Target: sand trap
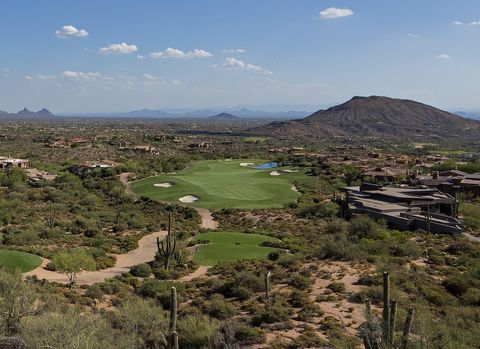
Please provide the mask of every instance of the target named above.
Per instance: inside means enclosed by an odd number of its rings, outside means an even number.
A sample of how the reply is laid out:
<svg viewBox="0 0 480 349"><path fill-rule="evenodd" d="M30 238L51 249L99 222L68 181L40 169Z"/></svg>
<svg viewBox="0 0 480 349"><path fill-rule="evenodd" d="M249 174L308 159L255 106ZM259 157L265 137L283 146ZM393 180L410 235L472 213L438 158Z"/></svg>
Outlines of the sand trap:
<svg viewBox="0 0 480 349"><path fill-rule="evenodd" d="M256 164L249 162L247 163L240 163L240 166L246 167L249 166L253 166Z"/></svg>
<svg viewBox="0 0 480 349"><path fill-rule="evenodd" d="M158 183L154 184L155 187L159 187L166 188L172 187L172 183L168 182L164 182L166 183Z"/></svg>
<svg viewBox="0 0 480 349"><path fill-rule="evenodd" d="M270 171L270 175L275 176L279 176L282 174L278 171L272 171L271 173Z"/></svg>
<svg viewBox="0 0 480 349"><path fill-rule="evenodd" d="M295 192L299 192L298 188L294 185L292 187L291 185L291 190L293 190Z"/></svg>
<svg viewBox="0 0 480 349"><path fill-rule="evenodd" d="M290 173L295 173L299 171L297 170L283 170L283 172Z"/></svg>
<svg viewBox="0 0 480 349"><path fill-rule="evenodd" d="M179 197L179 201L183 203L192 203L198 200L199 198L195 196L191 195L186 195L188 196L184 196L180 198Z"/></svg>
<svg viewBox="0 0 480 349"><path fill-rule="evenodd" d="M225 159L225 161L232 161L232 159Z"/></svg>

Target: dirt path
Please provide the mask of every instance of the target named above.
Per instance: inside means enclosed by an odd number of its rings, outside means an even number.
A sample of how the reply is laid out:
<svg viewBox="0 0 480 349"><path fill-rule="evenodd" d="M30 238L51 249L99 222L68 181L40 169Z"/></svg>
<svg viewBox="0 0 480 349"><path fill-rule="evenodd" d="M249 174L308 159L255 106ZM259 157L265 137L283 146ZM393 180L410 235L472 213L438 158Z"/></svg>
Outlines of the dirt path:
<svg viewBox="0 0 480 349"><path fill-rule="evenodd" d="M119 178L122 183L125 187L125 191L127 194L135 196L135 195L131 186L131 182L128 181L129 177L135 174L128 172L125 173L121 173L119 176Z"/></svg>
<svg viewBox="0 0 480 349"><path fill-rule="evenodd" d="M180 278L179 281L185 282L189 282L197 278L199 278L205 276L210 268L211 267L205 266L200 266L198 269L191 273Z"/></svg>
<svg viewBox="0 0 480 349"><path fill-rule="evenodd" d="M214 219L211 212L207 209L203 208L195 208L200 215L201 217L201 223L200 227L202 228L209 229L214 229L214 230L218 228L218 222L214 220Z"/></svg>
<svg viewBox="0 0 480 349"><path fill-rule="evenodd" d="M140 239L138 243L138 248L122 255L117 255L117 259L114 267L98 271L85 271L78 274L77 285L91 285L95 283L102 282L106 279L129 271L132 266L154 260L155 253L157 252L156 239L158 236L161 240L166 236L166 232L163 231L150 234ZM51 282L68 283L68 278L64 274L44 269L45 266L49 263L49 259L44 259L41 265L32 271L24 274L24 276L36 276L40 279L45 279Z"/></svg>

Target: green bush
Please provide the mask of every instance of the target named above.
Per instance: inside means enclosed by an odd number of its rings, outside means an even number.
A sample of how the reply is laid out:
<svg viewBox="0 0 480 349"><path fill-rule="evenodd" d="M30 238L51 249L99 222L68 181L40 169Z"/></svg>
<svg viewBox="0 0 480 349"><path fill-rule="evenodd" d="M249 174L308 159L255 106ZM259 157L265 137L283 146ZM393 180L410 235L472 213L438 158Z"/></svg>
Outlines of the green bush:
<svg viewBox="0 0 480 349"><path fill-rule="evenodd" d="M141 277L145 278L150 276L152 272L151 266L145 263L143 263L132 267L130 270L130 274L137 277Z"/></svg>
<svg viewBox="0 0 480 349"><path fill-rule="evenodd" d="M211 299L204 302L202 306L202 310L210 316L220 320L223 320L234 316L237 312L235 306L231 303L225 300L224 296L216 294L211 297Z"/></svg>

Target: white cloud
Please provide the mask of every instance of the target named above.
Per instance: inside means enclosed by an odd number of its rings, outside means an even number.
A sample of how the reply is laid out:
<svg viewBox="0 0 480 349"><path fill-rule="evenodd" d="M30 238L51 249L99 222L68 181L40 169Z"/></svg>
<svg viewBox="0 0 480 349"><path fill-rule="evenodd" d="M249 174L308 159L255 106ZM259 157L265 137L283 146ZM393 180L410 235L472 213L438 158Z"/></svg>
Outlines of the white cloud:
<svg viewBox="0 0 480 349"><path fill-rule="evenodd" d="M409 33L408 36L409 37L413 39L415 39L419 38L419 35L414 33Z"/></svg>
<svg viewBox="0 0 480 349"><path fill-rule="evenodd" d="M209 52L205 50L201 49L195 49L192 51L185 52L181 50L173 48L168 48L163 51L155 52L151 52L149 55L150 57L155 59L170 58L188 59L197 58L206 58L214 56Z"/></svg>
<svg viewBox="0 0 480 349"><path fill-rule="evenodd" d="M160 79L159 78L146 73L142 75L145 80L155 81Z"/></svg>
<svg viewBox="0 0 480 349"><path fill-rule="evenodd" d="M179 80L172 80L172 84L176 86L180 86L181 85L181 81Z"/></svg>
<svg viewBox="0 0 480 349"><path fill-rule="evenodd" d="M100 48L99 51L100 54L129 54L137 51L138 49L136 45L132 44L128 44L124 42L123 43L113 44L111 44L105 47Z"/></svg>
<svg viewBox="0 0 480 349"><path fill-rule="evenodd" d="M474 21L469 23L469 25L474 26L479 26L480 24L480 20L478 21Z"/></svg>
<svg viewBox="0 0 480 349"><path fill-rule="evenodd" d="M452 22L452 24L457 25L461 25L465 24L461 21L456 20Z"/></svg>
<svg viewBox="0 0 480 349"><path fill-rule="evenodd" d="M136 56L137 58L138 59L142 60L145 59L145 56L143 55L138 55Z"/></svg>
<svg viewBox="0 0 480 349"><path fill-rule="evenodd" d="M438 54L440 55L436 56L436 58L441 59L449 59L451 58L449 54L444 53L442 54Z"/></svg>
<svg viewBox="0 0 480 349"><path fill-rule="evenodd" d="M221 51L224 53L245 53L246 51L245 49L241 48L237 48L235 49L229 49Z"/></svg>
<svg viewBox="0 0 480 349"><path fill-rule="evenodd" d="M56 79L56 75L50 74L38 74L36 75L26 75L23 77L27 80L36 80L51 81Z"/></svg>
<svg viewBox="0 0 480 349"><path fill-rule="evenodd" d="M229 58L226 58L224 63L220 65L212 65L211 67L215 68L219 68L234 69L234 68L248 71L261 72L268 74L272 74L272 72L265 69L259 66L247 63L232 57L227 57Z"/></svg>
<svg viewBox="0 0 480 349"><path fill-rule="evenodd" d="M101 77L103 75L97 72L90 72L70 71L64 71L62 74L63 77L68 79L87 80L96 80L96 79Z"/></svg>
<svg viewBox="0 0 480 349"><path fill-rule="evenodd" d="M353 11L347 8L339 8L331 7L320 11L320 18L327 19L333 19L343 17L351 16L354 14Z"/></svg>
<svg viewBox="0 0 480 349"><path fill-rule="evenodd" d="M66 25L61 28L63 29L58 30L55 32L57 37L61 38L74 37L85 37L89 35L89 33L84 29L78 29L75 27L71 25Z"/></svg>
<svg viewBox="0 0 480 349"><path fill-rule="evenodd" d="M0 71L0 77L9 78L11 75L11 70L9 69L3 69L1 70Z"/></svg>

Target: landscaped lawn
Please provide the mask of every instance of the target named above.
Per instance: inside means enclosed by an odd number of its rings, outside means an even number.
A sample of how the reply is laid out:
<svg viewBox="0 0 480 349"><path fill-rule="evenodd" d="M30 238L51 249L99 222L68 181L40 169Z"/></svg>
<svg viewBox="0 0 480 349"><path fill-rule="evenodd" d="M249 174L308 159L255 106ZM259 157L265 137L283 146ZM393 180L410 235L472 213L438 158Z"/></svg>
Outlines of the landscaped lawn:
<svg viewBox="0 0 480 349"><path fill-rule="evenodd" d="M209 244L203 244L198 247L193 259L200 265L212 266L220 262L224 262L247 259L266 259L271 251L277 250L276 248L259 246L263 241L280 241L276 239L265 235L228 232L208 232L197 235L197 240L209 240Z"/></svg>
<svg viewBox="0 0 480 349"><path fill-rule="evenodd" d="M206 160L193 163L188 169L177 174L166 174L137 181L132 183L132 187L135 193L140 196L147 196L153 199L179 203L179 199L185 196L192 195L198 197L198 200L189 204L194 206L214 209L227 208L259 208L282 207L296 200L300 194L292 190L292 182L297 178L305 178L304 170L293 169L299 172L281 172L293 170L289 167L260 170L252 166L240 166L252 163L258 165L266 162L261 160ZM282 175L274 176L270 174L276 170L280 171ZM171 183L172 187L159 187L163 183Z"/></svg>
<svg viewBox="0 0 480 349"><path fill-rule="evenodd" d="M17 270L23 273L30 271L36 268L41 264L42 260L40 256L22 252L10 250L0 250L0 266L12 271Z"/></svg>

